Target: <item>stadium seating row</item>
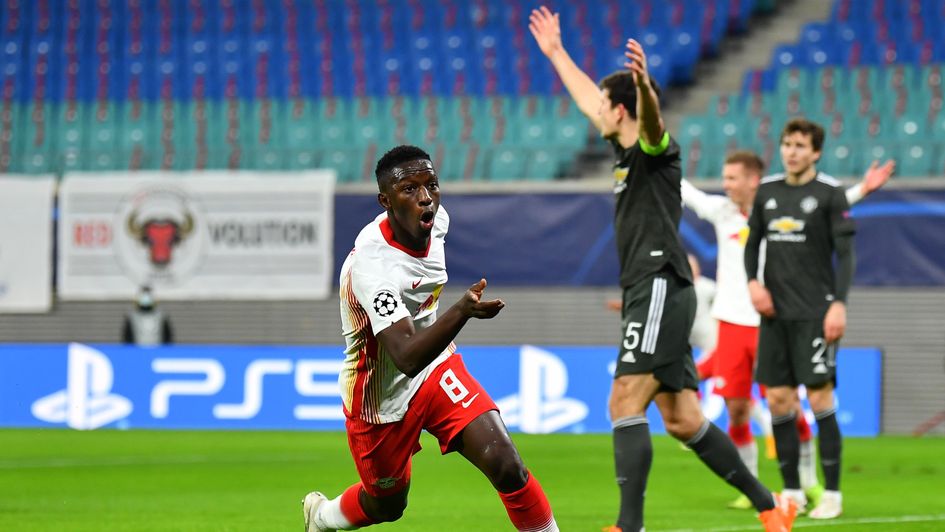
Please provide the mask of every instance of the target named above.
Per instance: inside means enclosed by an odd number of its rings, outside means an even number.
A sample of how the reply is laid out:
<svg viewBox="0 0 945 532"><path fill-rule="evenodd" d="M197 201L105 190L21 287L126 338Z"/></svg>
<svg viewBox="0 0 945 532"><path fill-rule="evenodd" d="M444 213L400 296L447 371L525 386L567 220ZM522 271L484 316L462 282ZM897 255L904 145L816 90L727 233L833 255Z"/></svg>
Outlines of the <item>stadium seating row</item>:
<svg viewBox="0 0 945 532"><path fill-rule="evenodd" d="M45 0L0 1L0 170L32 173L140 168L240 168L287 169L336 164L343 182L365 177L364 164L379 148L401 141L437 146L451 179L507 179L516 171L537 179L551 179L588 140L588 128L527 31L528 12L539 4L521 0ZM647 46L652 76L664 83L687 83L698 58L716 53L724 33L745 30L752 10L771 10L775 0L676 0L656 3L603 0L593 5L579 0L563 0L552 6L562 14L562 35L576 61L593 77L622 67L625 37L635 36Z"/></svg>
<svg viewBox="0 0 945 532"><path fill-rule="evenodd" d="M921 66L945 61L945 0L836 0L829 21L808 23L802 28L797 42L780 46L774 50L769 69L748 71L742 92L774 90L784 69L836 66L849 67L906 64Z"/></svg>
<svg viewBox="0 0 945 532"><path fill-rule="evenodd" d="M334 148L282 151L270 149L260 149L244 152L237 148L226 147L206 151L188 150L179 152L167 151L158 158L142 151L125 152L105 151L79 151L63 152L59 161L43 152L32 152L21 160L13 161L0 154L0 165L5 173L46 173L58 170L103 172L128 168L148 170L241 169L270 170L301 170L315 168L330 168L336 171L340 183L372 182L374 178L373 167L380 154L376 149L350 148ZM457 147L438 143L430 146L438 174L444 182L469 181L503 181L528 179L533 180L549 180L562 175L576 152L566 147L550 147L507 146L492 148L482 148L477 145Z"/></svg>
<svg viewBox="0 0 945 532"><path fill-rule="evenodd" d="M363 157L373 158L380 147L406 142L443 147L448 170L443 179L509 179L512 169L537 180L553 178L562 164L587 143L588 123L567 97L533 97L523 98L411 98L344 100L301 100L291 103L274 101L188 102L72 104L13 104L0 108L0 128L8 133L0 136L0 172L44 173L71 170L154 169L302 169L328 164L338 168L342 181L356 181L371 173L362 171Z"/></svg>
<svg viewBox="0 0 945 532"><path fill-rule="evenodd" d="M773 99L756 115L736 111L719 115L716 108L703 115L688 116L684 119L678 134L687 162L687 174L694 176L718 176L720 159L728 151L736 149L751 149L763 154L773 170L780 170L777 146L782 125L791 117L804 116L824 125L827 133L820 169L841 176L859 174L876 158L894 158L898 161L897 174L907 177L924 177L945 175L945 112L905 114L897 119L887 115L869 114L862 117L854 112L848 113L839 112L827 113L818 112L816 106L797 106L787 110L783 102Z"/></svg>
<svg viewBox="0 0 945 532"><path fill-rule="evenodd" d="M904 178L938 176L945 175L945 142L927 141L902 142L878 140L857 142L838 140L827 138L817 168L831 175L846 177L861 175L873 161L884 161L892 158L897 162L896 173ZM686 144L684 150L684 174L691 178L717 179L720 175L722 165L726 153L736 149L751 149L760 154L769 165L767 172L772 173L783 171L776 141L767 141L748 146L736 143L724 144L695 140Z"/></svg>
<svg viewBox="0 0 945 532"><path fill-rule="evenodd" d="M523 0L311 0L133 0L3 1L0 11L0 170L32 173L140 168L239 168L288 169L334 164L345 182L364 177L364 161L382 147L403 141L449 147L443 161L457 168L447 179L508 179L515 171L536 179L551 179L588 140L588 122L579 114L527 31L528 10L536 6ZM562 12L562 31L576 60L593 76L622 67L624 38L634 34L647 45L652 75L663 82L687 82L699 56L714 53L724 32L744 30L753 8L771 9L773 3L738 0L682 0L633 6L614 0L590 3L566 0L553 7Z"/></svg>
<svg viewBox="0 0 945 532"><path fill-rule="evenodd" d="M720 156L730 149L747 148L763 153L775 171L781 167L776 147L781 125L791 117L804 116L823 124L828 133L821 169L840 175L861 173L877 156L897 158L900 175L921 177L945 174L945 122L943 82L945 71L945 0L835 0L829 21L807 23L801 30L797 43L781 45L773 51L770 68L746 72L741 94L719 94L712 99L706 113L684 118L679 134L680 142L688 151L686 166L690 175L717 176Z"/></svg>
<svg viewBox="0 0 945 532"><path fill-rule="evenodd" d="M563 89L527 32L528 13L537 3L523 0L388 0L383 2L347 0L139 0L128 2L109 0L39 0L24 2L10 0L2 4L0 35L0 81L5 96L24 102L36 99L62 101L191 99L335 97L444 95L559 94ZM647 45L653 76L663 83L690 81L695 63L704 53L714 53L726 29L744 29L755 2L742 0L680 0L654 3L605 0L595 6L579 0L564 0L554 7L562 12L563 36L577 60L593 77L623 66L624 39L634 35Z"/></svg>

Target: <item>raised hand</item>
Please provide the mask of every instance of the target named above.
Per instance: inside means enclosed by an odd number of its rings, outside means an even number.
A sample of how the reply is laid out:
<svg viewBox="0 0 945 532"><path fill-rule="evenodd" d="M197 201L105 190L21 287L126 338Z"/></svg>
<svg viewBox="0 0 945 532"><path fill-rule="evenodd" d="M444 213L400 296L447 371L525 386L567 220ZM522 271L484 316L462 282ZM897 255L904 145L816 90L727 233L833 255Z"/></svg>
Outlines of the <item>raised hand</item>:
<svg viewBox="0 0 945 532"><path fill-rule="evenodd" d="M494 317L504 308L505 304L502 300L498 299L486 301L482 301L482 295L487 283L484 278L470 287L459 302L463 315L479 319L490 319Z"/></svg>
<svg viewBox="0 0 945 532"><path fill-rule="evenodd" d="M862 193L864 197L877 190L883 186L888 181L895 170L895 160L889 160L880 165L878 161L873 161L871 165L864 175L861 185Z"/></svg>
<svg viewBox="0 0 945 532"><path fill-rule="evenodd" d="M557 13L552 13L546 6L542 6L538 9L532 10L529 19L529 29L542 52L550 58L554 52L563 49L560 27L559 16Z"/></svg>
<svg viewBox="0 0 945 532"><path fill-rule="evenodd" d="M623 65L632 72L634 82L640 87L649 87L649 76L646 56L642 46L639 42L634 39L628 39L626 46L627 50L624 55L630 60Z"/></svg>

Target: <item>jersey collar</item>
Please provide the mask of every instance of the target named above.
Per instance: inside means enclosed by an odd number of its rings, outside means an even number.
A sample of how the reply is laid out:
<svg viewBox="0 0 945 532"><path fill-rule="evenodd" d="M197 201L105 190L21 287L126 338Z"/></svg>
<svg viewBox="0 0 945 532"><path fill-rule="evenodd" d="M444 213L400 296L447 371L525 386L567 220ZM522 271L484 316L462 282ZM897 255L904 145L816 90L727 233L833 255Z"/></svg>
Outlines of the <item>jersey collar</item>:
<svg viewBox="0 0 945 532"><path fill-rule="evenodd" d="M393 231L388 218L384 218L379 224L381 232L384 238L389 245L415 258L425 258L428 256L433 237L429 239L428 244L425 250L421 251L411 249L404 246L395 240Z"/></svg>

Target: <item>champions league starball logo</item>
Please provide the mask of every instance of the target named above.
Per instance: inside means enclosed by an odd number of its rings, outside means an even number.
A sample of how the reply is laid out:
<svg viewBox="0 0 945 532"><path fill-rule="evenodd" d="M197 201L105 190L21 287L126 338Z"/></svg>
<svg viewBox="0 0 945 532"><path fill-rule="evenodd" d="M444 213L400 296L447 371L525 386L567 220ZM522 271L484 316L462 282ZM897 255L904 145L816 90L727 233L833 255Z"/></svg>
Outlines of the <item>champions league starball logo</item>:
<svg viewBox="0 0 945 532"><path fill-rule="evenodd" d="M205 244L205 239L199 230L201 217L197 207L184 191L156 186L137 191L123 203L117 215L115 226L121 228L116 243L119 260L133 282L140 284L159 281L175 285L190 275L200 262Z"/></svg>
<svg viewBox="0 0 945 532"><path fill-rule="evenodd" d="M388 317L392 315L398 306L397 300L391 291L383 290L374 296L373 306L376 313L381 317Z"/></svg>

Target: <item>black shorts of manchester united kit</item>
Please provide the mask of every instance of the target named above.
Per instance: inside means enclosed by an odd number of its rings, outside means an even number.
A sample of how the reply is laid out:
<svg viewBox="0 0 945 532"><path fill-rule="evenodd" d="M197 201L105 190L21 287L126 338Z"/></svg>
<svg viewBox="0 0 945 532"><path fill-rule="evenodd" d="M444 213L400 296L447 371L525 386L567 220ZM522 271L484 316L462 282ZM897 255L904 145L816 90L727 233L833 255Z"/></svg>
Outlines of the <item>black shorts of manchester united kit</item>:
<svg viewBox="0 0 945 532"><path fill-rule="evenodd" d="M684 389L698 389L698 379L688 338L693 324L696 306L696 295L691 283L677 275L672 268L666 267L623 290L622 321L622 336L616 368L615 377L633 374L652 374L661 384L660 391L678 392Z"/></svg>
<svg viewBox="0 0 945 532"><path fill-rule="evenodd" d="M823 319L783 319L762 317L759 332L759 341L757 363L755 374L756 381L769 387L782 386L796 387L802 384L808 387L817 388L829 383L836 385L836 357L838 342L827 344L824 339Z"/></svg>

